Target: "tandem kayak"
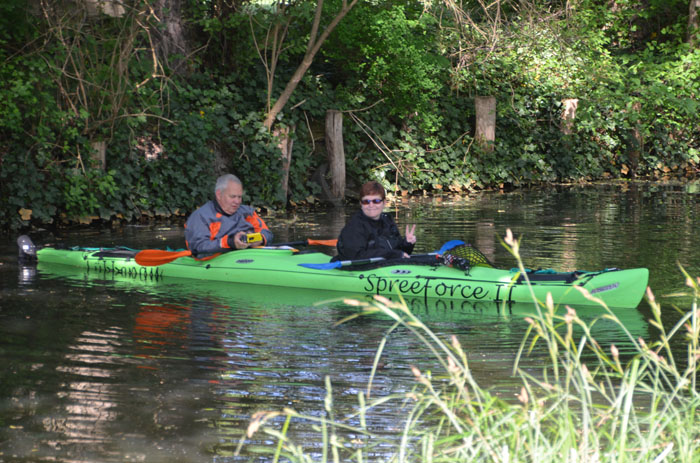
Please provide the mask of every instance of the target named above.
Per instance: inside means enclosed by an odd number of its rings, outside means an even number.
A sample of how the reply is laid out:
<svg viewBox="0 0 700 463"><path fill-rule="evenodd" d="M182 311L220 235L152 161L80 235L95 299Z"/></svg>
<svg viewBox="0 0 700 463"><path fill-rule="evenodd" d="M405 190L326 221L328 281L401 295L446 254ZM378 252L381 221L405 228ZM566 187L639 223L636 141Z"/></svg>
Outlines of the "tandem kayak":
<svg viewBox="0 0 700 463"><path fill-rule="evenodd" d="M170 277L159 280L115 274L111 272L86 272L83 268L58 264L40 262L30 267L36 272L25 274L23 280L28 283L37 279L53 288L58 287L48 280L56 280L73 288L85 288L98 287L122 292L137 293L136 299L141 301L139 312L143 311L156 319L153 323L163 323L175 314L188 314L204 307L214 307L218 310L238 310L242 308L264 317L284 317L296 311L313 311L321 317L329 316L333 323L357 314L357 308L345 302L349 299L370 303L372 295L343 293L326 289L307 289L186 279ZM453 324L490 329L492 323L512 322L537 315L537 309L532 301L525 303L498 303L491 301L474 301L417 297L402 297L401 301L420 322L428 324ZM621 339L649 338L649 326L640 310L591 305L577 307L577 315L588 323L598 342L611 342L622 348ZM386 314L381 312L364 313L363 318L386 320ZM568 312L565 306L558 306L556 315L562 316ZM387 296L391 301L399 302L399 296ZM141 298L145 294L153 298Z"/></svg>
<svg viewBox="0 0 700 463"><path fill-rule="evenodd" d="M288 248L256 248L232 251L207 260L199 260L189 256L178 257L165 264L144 266L136 262L137 250L122 248L89 248L75 247L67 249L44 247L35 252L40 266L67 266L80 269L88 275L137 280L154 284L166 284L173 281L208 282L293 288L337 294L339 298L351 295L383 295L389 297L400 296L407 299L442 300L494 303L533 303L533 296L543 302L549 293L555 303L573 306L589 306L597 303L589 297L602 300L608 307L625 308L637 307L644 295L648 281L648 268L607 269L596 271L557 272L552 270L520 272L516 269L501 269L479 265L464 269L446 265L436 259L431 263L430 259L403 259L374 263L370 265L350 265L333 268L328 255L320 252L302 252Z"/></svg>

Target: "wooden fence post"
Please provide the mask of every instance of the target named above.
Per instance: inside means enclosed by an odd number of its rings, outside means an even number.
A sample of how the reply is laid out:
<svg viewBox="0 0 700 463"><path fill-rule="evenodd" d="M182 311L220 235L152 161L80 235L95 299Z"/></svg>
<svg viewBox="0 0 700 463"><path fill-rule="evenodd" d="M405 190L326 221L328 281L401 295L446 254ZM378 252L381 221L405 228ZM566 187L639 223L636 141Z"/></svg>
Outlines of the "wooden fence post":
<svg viewBox="0 0 700 463"><path fill-rule="evenodd" d="M124 16L125 12L125 9L121 1L113 0L84 0L84 2L88 16L91 17L99 16L101 13L111 17L116 17L120 18Z"/></svg>
<svg viewBox="0 0 700 463"><path fill-rule="evenodd" d="M91 154L92 159L94 159L97 163L99 168L104 171L106 170L106 149L107 145L106 141L94 141L90 143L93 150Z"/></svg>
<svg viewBox="0 0 700 463"><path fill-rule="evenodd" d="M273 135L278 138L279 143L278 148L280 149L282 165L281 192L281 199L286 204L288 198L289 182L289 174L291 163L293 144L293 139L290 134L290 133L293 128L287 127L281 127L283 128L278 128L273 131Z"/></svg>
<svg viewBox="0 0 700 463"><path fill-rule="evenodd" d="M562 101L564 109L561 118L562 116L561 132L567 135L573 134L574 121L579 100L576 98L569 98Z"/></svg>
<svg viewBox="0 0 700 463"><path fill-rule="evenodd" d="M486 151L492 151L494 146L495 138L496 116L496 98L492 96L475 96L476 122L476 130L475 137L478 144Z"/></svg>
<svg viewBox="0 0 700 463"><path fill-rule="evenodd" d="M343 117L342 112L335 110L328 110L326 115L325 134L325 139L331 179L330 191L332 196L331 200L336 204L344 201L346 184L345 158L342 131L342 123Z"/></svg>
<svg viewBox="0 0 700 463"><path fill-rule="evenodd" d="M632 177L636 177L636 171L638 167L640 158L643 148L643 141L644 143L642 132L639 121L642 107L640 101L635 101L632 105L631 111L632 109L633 119L637 122L635 122L631 131L631 140L628 155L630 173ZM623 175L628 173L623 171Z"/></svg>

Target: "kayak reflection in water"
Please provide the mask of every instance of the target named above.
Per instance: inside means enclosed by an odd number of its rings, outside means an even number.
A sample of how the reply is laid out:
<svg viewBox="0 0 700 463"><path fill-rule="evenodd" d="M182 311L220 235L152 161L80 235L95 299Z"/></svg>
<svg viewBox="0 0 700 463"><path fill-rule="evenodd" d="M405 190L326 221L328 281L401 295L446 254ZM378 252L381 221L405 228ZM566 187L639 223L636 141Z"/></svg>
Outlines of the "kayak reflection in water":
<svg viewBox="0 0 700 463"><path fill-rule="evenodd" d="M241 203L244 191L241 179L231 174L225 174L218 178L215 187L215 199L209 201L191 214L187 221L185 233L186 245L193 255L200 257L206 255L267 244L272 241L273 236L264 221L258 216L253 207ZM246 235L256 233L260 235L252 241L247 240Z"/></svg>
<svg viewBox="0 0 700 463"><path fill-rule="evenodd" d="M396 224L391 216L383 212L386 198L385 190L381 184L375 181L370 181L361 186L360 197L361 210L354 214L342 230L339 237L337 245L338 255L334 257L332 261L362 259L376 257L381 257L387 259L410 257L416 242L415 225L406 225L405 238L401 236Z"/></svg>

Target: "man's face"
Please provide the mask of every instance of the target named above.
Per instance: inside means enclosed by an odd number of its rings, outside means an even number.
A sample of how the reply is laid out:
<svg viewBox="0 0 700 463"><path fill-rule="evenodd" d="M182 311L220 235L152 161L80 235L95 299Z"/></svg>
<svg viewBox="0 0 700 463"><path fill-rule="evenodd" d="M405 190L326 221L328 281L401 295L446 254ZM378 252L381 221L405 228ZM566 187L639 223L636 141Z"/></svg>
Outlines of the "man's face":
<svg viewBox="0 0 700 463"><path fill-rule="evenodd" d="M229 182L226 188L216 192L216 197L217 201L224 212L229 215L234 214L242 203L243 188L241 184L234 182Z"/></svg>

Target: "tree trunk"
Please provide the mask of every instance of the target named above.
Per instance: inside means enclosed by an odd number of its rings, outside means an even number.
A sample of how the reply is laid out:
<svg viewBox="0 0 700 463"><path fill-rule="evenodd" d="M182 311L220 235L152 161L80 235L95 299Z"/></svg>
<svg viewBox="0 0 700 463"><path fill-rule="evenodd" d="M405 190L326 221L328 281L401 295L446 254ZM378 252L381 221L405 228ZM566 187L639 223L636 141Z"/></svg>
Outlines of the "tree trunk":
<svg viewBox="0 0 700 463"><path fill-rule="evenodd" d="M343 117L342 112L335 110L328 110L326 116L325 139L331 178L331 200L335 203L343 203L345 196L346 179L345 174L345 158L343 141L342 126Z"/></svg>
<svg viewBox="0 0 700 463"><path fill-rule="evenodd" d="M699 14L700 8L700 0L690 0L689 12L688 31L688 42L693 48L698 46L700 43L700 18Z"/></svg>
<svg viewBox="0 0 700 463"><path fill-rule="evenodd" d="M318 31L322 14L323 0L318 0L316 12L305 55L300 64L295 71L293 75L267 115L264 122L265 127L270 130L277 116L282 110L286 104L306 72L313 62L315 56L332 31L348 12L354 7L358 0L352 0L349 4L344 0L341 10L320 35L318 35Z"/></svg>
<svg viewBox="0 0 700 463"><path fill-rule="evenodd" d="M496 98L492 96L478 96L475 98L476 114L476 132L475 137L478 144L486 151L492 151L495 140L496 114Z"/></svg>
<svg viewBox="0 0 700 463"><path fill-rule="evenodd" d="M564 99L563 102L564 109L562 115L562 119L561 130L563 134L569 135L573 132L574 122L579 99L574 98L569 99Z"/></svg>
<svg viewBox="0 0 700 463"><path fill-rule="evenodd" d="M166 64L175 72L179 74L184 73L186 60L182 58L174 58L173 55L179 55L186 58L189 54L189 48L185 37L184 28L182 24L182 0L156 0L154 4L154 10L162 25L155 33L157 44L156 48L161 61Z"/></svg>

